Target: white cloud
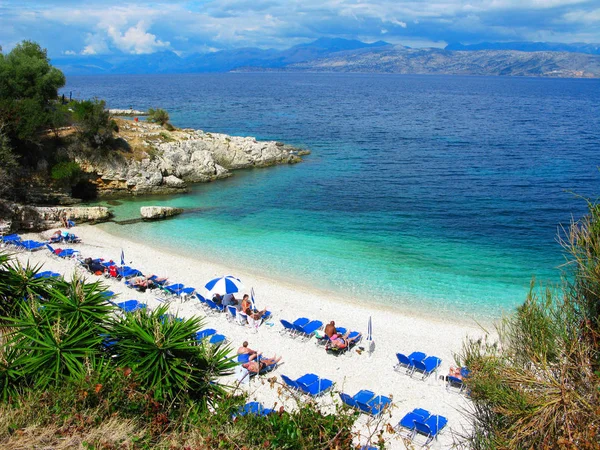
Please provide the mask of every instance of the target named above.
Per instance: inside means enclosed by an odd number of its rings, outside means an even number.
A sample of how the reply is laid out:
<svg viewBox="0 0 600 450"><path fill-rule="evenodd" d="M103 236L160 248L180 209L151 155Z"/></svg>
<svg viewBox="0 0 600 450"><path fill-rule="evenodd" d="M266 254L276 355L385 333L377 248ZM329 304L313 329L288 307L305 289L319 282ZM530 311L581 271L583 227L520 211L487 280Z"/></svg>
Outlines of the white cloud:
<svg viewBox="0 0 600 450"><path fill-rule="evenodd" d="M106 41L102 35L98 33L93 34L89 32L86 36L85 41L86 45L81 52L81 54L86 55L105 54L110 52Z"/></svg>
<svg viewBox="0 0 600 450"><path fill-rule="evenodd" d="M170 48L170 42L161 41L153 34L147 32L147 27L144 21L139 21L136 25L131 27L122 34L115 26L109 25L106 31L113 43L117 48L126 53L143 54L153 53L160 50Z"/></svg>
<svg viewBox="0 0 600 450"><path fill-rule="evenodd" d="M77 53L75 51L69 50L67 50L62 53L65 55L76 55Z"/></svg>

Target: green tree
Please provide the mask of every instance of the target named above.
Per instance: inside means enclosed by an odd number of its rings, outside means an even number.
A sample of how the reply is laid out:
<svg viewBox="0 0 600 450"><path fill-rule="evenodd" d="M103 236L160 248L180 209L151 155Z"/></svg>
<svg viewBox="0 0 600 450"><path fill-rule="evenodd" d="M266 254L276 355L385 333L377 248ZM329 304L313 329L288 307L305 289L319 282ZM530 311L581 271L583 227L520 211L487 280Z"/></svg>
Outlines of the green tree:
<svg viewBox="0 0 600 450"><path fill-rule="evenodd" d="M7 125L7 134L17 149L22 150L21 142L37 142L36 133L42 128L48 126L50 119L50 105L57 97L58 89L65 85L65 75L59 70L51 65L45 49L40 48L39 44L29 41L24 41L19 44L7 55L0 54L0 120Z"/></svg>

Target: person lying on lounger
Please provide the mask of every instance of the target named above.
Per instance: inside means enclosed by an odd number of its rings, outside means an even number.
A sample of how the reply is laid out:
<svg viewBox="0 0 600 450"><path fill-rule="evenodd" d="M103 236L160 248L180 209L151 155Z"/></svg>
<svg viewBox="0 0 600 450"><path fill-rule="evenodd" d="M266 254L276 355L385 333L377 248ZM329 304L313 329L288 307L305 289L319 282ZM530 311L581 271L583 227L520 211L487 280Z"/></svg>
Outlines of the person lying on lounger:
<svg viewBox="0 0 600 450"><path fill-rule="evenodd" d="M249 348L248 346L248 342L244 341L241 347L238 349L237 353L238 355L245 354L249 355L249 361L251 361L255 359L260 353L256 351Z"/></svg>
<svg viewBox="0 0 600 450"><path fill-rule="evenodd" d="M349 332L342 336L335 334L331 337L330 343L327 349L334 349L341 350L345 349L360 337L361 335L360 333L352 338L348 338Z"/></svg>
<svg viewBox="0 0 600 450"><path fill-rule="evenodd" d="M276 354L273 358L261 358L260 361L253 360L241 365L251 373L258 373L266 367L271 365L276 364L281 360L281 356L278 358Z"/></svg>

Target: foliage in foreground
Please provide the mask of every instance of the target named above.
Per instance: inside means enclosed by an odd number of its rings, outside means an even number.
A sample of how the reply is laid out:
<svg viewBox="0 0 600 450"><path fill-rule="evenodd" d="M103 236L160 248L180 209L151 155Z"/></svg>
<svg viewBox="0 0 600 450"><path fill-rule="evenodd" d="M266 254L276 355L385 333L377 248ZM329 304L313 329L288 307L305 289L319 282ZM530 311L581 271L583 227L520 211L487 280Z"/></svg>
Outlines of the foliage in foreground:
<svg viewBox="0 0 600 450"><path fill-rule="evenodd" d="M552 449L600 449L600 315L600 205L589 203L589 213L578 222L574 222L560 239L568 256L562 289L541 291L533 286L526 301L513 316L507 317L497 326L498 341L492 342L489 338L477 341L469 340L465 343L459 362L469 367L471 374L467 381L473 403L473 410L470 415L474 427L471 435L465 437L465 443L475 449Z"/></svg>
<svg viewBox="0 0 600 450"><path fill-rule="evenodd" d="M106 299L103 286L77 278L70 282L60 279L35 278L40 267L23 266L0 253L0 304L2 311L0 350L0 445L3 449L18 448L87 448L244 449L352 449L352 429L357 413L338 407L324 414L315 403L300 401L292 412L281 410L267 417L246 416L233 419L240 406L248 400L244 394L235 394L219 383L220 377L230 373L234 365L226 347L197 344L193 336L203 323L197 318L181 320L168 315L165 307L118 316ZM286 393L273 378L267 382L282 395Z"/></svg>

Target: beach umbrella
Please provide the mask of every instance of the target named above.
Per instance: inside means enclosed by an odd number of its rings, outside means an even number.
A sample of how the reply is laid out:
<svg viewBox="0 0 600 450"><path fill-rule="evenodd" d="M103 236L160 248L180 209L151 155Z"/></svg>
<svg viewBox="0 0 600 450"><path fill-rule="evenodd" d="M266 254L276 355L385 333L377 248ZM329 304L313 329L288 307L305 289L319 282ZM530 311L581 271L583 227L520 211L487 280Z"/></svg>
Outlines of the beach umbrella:
<svg viewBox="0 0 600 450"><path fill-rule="evenodd" d="M236 293L243 289L243 286L240 280L230 275L216 278L208 282L205 286L205 288L209 294L213 294L217 293L223 295Z"/></svg>
<svg viewBox="0 0 600 450"><path fill-rule="evenodd" d="M255 301L254 294L254 290L255 289L251 288L251 307L253 311L256 311Z"/></svg>
<svg viewBox="0 0 600 450"><path fill-rule="evenodd" d="M368 325L367 335L367 339L368 349L369 355L371 355L375 348L375 344L373 340L372 327L372 320L371 316L369 316Z"/></svg>
<svg viewBox="0 0 600 450"><path fill-rule="evenodd" d="M122 248L121 255L121 266L124 266L125 265L125 261L124 252Z"/></svg>

